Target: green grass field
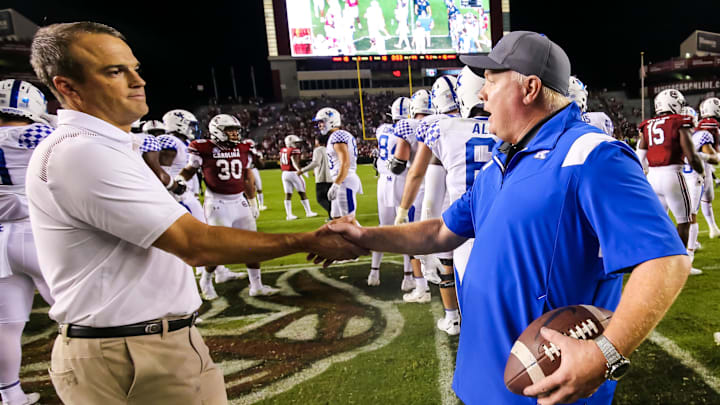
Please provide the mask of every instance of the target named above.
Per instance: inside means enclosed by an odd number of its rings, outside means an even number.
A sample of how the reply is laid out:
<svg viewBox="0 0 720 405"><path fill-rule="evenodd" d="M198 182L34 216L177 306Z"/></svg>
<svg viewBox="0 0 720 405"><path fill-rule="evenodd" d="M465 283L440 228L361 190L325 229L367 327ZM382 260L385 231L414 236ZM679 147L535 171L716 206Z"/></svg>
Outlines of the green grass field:
<svg viewBox="0 0 720 405"><path fill-rule="evenodd" d="M434 25L431 30L432 42L432 49L428 49L429 53L453 52L452 43L449 36L447 8L444 0L429 0L431 13ZM402 54L413 53L413 50L405 50L395 47L398 37L396 33L398 26L395 16L396 0L379 0L379 4L385 17L386 29L390 37L387 38L387 48L388 54ZM354 34L355 45L359 54L367 54L371 47L365 13L371 1L361 1L358 6L360 23L356 28ZM325 24L321 16L317 16L312 12L312 27L313 35L325 35ZM409 0L409 15L408 24L410 28L409 36L412 40L412 32L416 16L413 0ZM461 14L473 12L472 8L461 7L459 0L455 0L455 4L458 8ZM483 7L487 14L490 9L489 0L483 0ZM345 8L345 2L341 2L341 8ZM487 37L491 31L488 25ZM326 3L325 11L329 10Z"/></svg>
<svg viewBox="0 0 720 405"><path fill-rule="evenodd" d="M406 304L400 299L401 257L387 255L381 270L381 286L370 288L365 283L369 266L369 258L324 269L308 265L303 255L294 255L264 263L263 281L282 288L282 295L260 299L248 297L246 279L216 286L221 298L203 305L200 328L215 360L224 370L229 398L232 404L440 404L458 404L450 389L457 340L435 330L434 321L443 313L437 289L433 287L433 301L429 304ZM700 218L702 251L696 255L695 266L705 270L705 274L691 278L675 304L652 336L631 357L633 364L630 374L619 384L615 404L720 404L720 348L713 343L712 333L720 330L720 240L708 240L706 221ZM24 337L22 381L26 391L41 391L43 404L57 404L47 371L55 325L47 317L47 306L38 298ZM312 230L324 224L323 209L315 203L313 178L308 180L308 195L319 217L304 219L297 194L293 196L293 211L300 219L286 222L279 170L261 171L267 211L262 212L258 223L260 232L291 232ZM362 165L359 169L365 193L358 198L358 219L364 225L376 225L376 181L371 165ZM232 266L239 270L245 266Z"/></svg>

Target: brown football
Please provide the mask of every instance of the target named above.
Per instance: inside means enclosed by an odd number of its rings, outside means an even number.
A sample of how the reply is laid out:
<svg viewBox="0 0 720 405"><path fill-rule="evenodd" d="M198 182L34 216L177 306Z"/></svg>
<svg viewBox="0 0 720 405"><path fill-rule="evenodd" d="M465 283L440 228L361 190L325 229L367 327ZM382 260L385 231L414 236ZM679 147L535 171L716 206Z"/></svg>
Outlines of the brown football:
<svg viewBox="0 0 720 405"><path fill-rule="evenodd" d="M561 354L558 348L544 339L539 332L542 327L547 327L574 338L583 339L593 339L603 333L612 316L612 311L589 305L575 305L558 308L544 314L532 322L519 337L513 346L505 368L504 379L506 387L514 393L522 395L524 388L538 382L558 369L561 361Z"/></svg>

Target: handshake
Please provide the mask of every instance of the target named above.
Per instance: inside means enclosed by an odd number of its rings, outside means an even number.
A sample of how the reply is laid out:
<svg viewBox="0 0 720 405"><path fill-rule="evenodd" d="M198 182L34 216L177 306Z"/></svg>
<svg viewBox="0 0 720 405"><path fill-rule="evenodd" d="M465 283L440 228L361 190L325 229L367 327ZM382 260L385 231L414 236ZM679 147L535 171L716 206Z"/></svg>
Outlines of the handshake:
<svg viewBox="0 0 720 405"><path fill-rule="evenodd" d="M323 267L327 267L335 261L351 259L370 254L370 250L360 245L363 235L363 229L353 215L348 215L329 222L320 228L306 235L306 239L301 242L302 250L309 252L306 259L317 264L323 263Z"/></svg>

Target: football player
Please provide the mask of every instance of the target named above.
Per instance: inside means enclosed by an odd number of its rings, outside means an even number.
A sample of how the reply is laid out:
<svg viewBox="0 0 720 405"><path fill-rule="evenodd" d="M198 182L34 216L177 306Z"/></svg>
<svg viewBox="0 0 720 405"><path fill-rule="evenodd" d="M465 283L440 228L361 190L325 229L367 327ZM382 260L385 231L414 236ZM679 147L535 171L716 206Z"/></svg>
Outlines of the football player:
<svg viewBox="0 0 720 405"><path fill-rule="evenodd" d="M697 213L699 209L701 197L703 192L705 177L695 172L689 164L683 165L683 174L688 185L691 203L692 213L690 219L690 225L687 249L689 255L693 260L698 244L697 238L699 231L699 227L697 221ZM718 157L713 146L714 142L714 138L713 134L706 130L696 129L692 136L694 148L700 158L703 160L706 173L712 170L712 165L718 164ZM682 115L693 117L695 126L697 127L697 112L689 106L684 106L681 111Z"/></svg>
<svg viewBox="0 0 720 405"><path fill-rule="evenodd" d="M418 196L424 179L424 197L422 201L421 220L439 217L443 209L451 205L447 195L445 181L447 173L439 159L433 155L431 150L425 143L428 129L437 121L458 116L459 108L455 89L456 77L445 75L437 79L433 84L431 96L432 107L436 113L422 118L415 129L415 136L418 146L411 166L408 171L400 202L396 213L395 224L409 222L408 213ZM436 255L427 255L419 258L423 263L423 278L415 278L416 285L413 291L403 296L403 300L407 302L429 302L431 298L427 281L438 283L442 281L443 277L453 279L452 252L444 252ZM441 294L446 308L452 307L453 300L457 309L457 299L449 289L442 289ZM405 140L409 142L409 135L404 135Z"/></svg>
<svg viewBox="0 0 720 405"><path fill-rule="evenodd" d="M283 187L285 194L284 204L286 213L286 220L296 220L298 217L292 214L292 203L291 201L293 190L297 190L307 217L314 217L319 215L311 210L309 201L306 194L306 186L300 170L300 158L301 152L299 148L302 139L292 133L284 138L285 147L281 148L279 155L280 159L281 172Z"/></svg>
<svg viewBox="0 0 720 405"><path fill-rule="evenodd" d="M313 120L321 134L329 136L326 147L326 151L328 158L329 167L333 180L327 195L331 203L331 217L337 218L347 215L355 215L357 204L357 194L362 194L362 185L360 179L356 173L358 152L356 138L346 130L341 129L341 114L333 108L326 107L319 110Z"/></svg>
<svg viewBox="0 0 720 405"><path fill-rule="evenodd" d="M250 147L249 153L250 151L251 164L250 162L251 171L255 180L256 196L258 204L258 210L263 211L268 208L264 204L264 195L262 189L262 180L259 172L259 168L264 166L263 153L257 150L255 141L249 138L242 141Z"/></svg>
<svg viewBox="0 0 720 405"><path fill-rule="evenodd" d="M389 164L395 153L398 140L394 135L395 127L400 120L409 118L410 99L406 97L399 97L393 102L390 113L393 124L383 123L376 130L378 157L376 168L378 172L377 195L379 225L393 225L396 205L394 195L395 184L398 180L391 170ZM376 286L380 285L379 271L384 252L372 252L371 269L367 281L368 286ZM402 291L408 291L414 288L414 283L412 277L412 272L409 267L409 263L406 263L404 271L405 275L401 287Z"/></svg>
<svg viewBox="0 0 720 405"><path fill-rule="evenodd" d="M478 94L483 86L485 79L475 74L466 66L457 78L456 91L462 117L435 121L428 131L424 143L442 163L446 171L446 188L451 203L460 198L473 185L476 175L491 158L493 149L498 141L497 137L489 133L488 113L483 110L484 102L478 98ZM469 239L453 251L454 272L450 274L446 272L440 276L442 280L439 285L445 309L445 316L437 321L437 328L451 335L460 334L460 316L455 293L461 288L464 273L468 262L474 239Z"/></svg>
<svg viewBox="0 0 720 405"><path fill-rule="evenodd" d="M409 7L408 0L398 0L394 13L394 17L397 22L398 26L396 30L397 41L394 48L401 48L406 49L410 48L410 42L408 37L409 31L408 19L409 15Z"/></svg>
<svg viewBox="0 0 720 405"><path fill-rule="evenodd" d="M569 81L568 94L569 98L579 106L582 112L582 119L589 124L602 130L607 136L613 136L614 130L614 126L609 116L603 112L587 112L587 107L588 91L584 83L580 81L577 77L571 76Z"/></svg>
<svg viewBox="0 0 720 405"><path fill-rule="evenodd" d="M715 97L704 100L699 107L699 113L701 120L698 122L697 129L710 132L713 136L715 150L720 150L720 123L717 121L720 120L720 99ZM714 198L714 191L712 174L714 171L714 166L706 166L706 170L705 179L705 186L701 200L701 209L709 228L709 238L716 238L720 237L720 230L716 224L712 207L712 202Z"/></svg>
<svg viewBox="0 0 720 405"><path fill-rule="evenodd" d="M692 210L688 185L682 173L683 161L683 156L687 157L690 167L704 177L704 168L701 158L695 153L691 135L693 124L692 117L679 114L685 103L684 96L678 91L674 89L669 89L661 92L655 97L654 104L656 117L644 121L639 125L640 139L637 152L641 162L647 160L649 165L648 180L658 196L663 207L672 211L676 219L678 232L684 244L688 244L690 225ZM700 274L699 270L693 269L690 274Z"/></svg>
<svg viewBox="0 0 720 405"><path fill-rule="evenodd" d="M45 95L30 83L20 80L8 79L0 81L0 394L3 404L33 404L39 400L40 395L36 393L25 394L20 385L19 374L21 363L21 335L30 314L36 287L47 304L53 305L53 300L41 272L31 228L25 191L25 179L28 163L34 150L54 129L47 124Z"/></svg>
<svg viewBox="0 0 720 405"><path fill-rule="evenodd" d="M197 170L201 168L206 186L206 193L204 202L206 219L209 225L230 227L255 231L257 228L255 219L260 214L254 199L254 180L249 169L249 146L240 142L239 135L241 124L235 117L225 114L219 114L211 119L209 125L210 139L195 139L188 147L188 165L181 171L180 176L187 180L193 177ZM250 296L265 295L273 295L280 290L261 284L260 263L247 263L250 286ZM207 300L217 298L211 275L216 269L208 266L200 278L200 289Z"/></svg>
<svg viewBox="0 0 720 405"><path fill-rule="evenodd" d="M165 127L162 121L156 120L149 120L143 124L142 128L142 132L152 135L156 137L165 133L166 132Z"/></svg>
<svg viewBox="0 0 720 405"><path fill-rule="evenodd" d="M201 133L198 121L194 114L184 109L174 109L165 113L162 120L166 133L173 136L180 141L183 145L188 146L191 141L201 137ZM200 194L200 173L187 181L187 187L198 199Z"/></svg>

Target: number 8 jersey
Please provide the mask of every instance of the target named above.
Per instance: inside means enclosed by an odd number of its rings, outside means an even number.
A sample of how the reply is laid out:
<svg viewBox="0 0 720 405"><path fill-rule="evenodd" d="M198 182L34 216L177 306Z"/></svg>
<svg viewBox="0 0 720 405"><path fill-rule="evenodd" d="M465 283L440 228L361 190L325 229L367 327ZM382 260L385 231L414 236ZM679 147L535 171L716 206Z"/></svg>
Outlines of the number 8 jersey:
<svg viewBox="0 0 720 405"><path fill-rule="evenodd" d="M329 167L333 179L337 178L340 168L340 163L339 158L334 149L334 143L343 143L347 144L350 166L349 164L348 176L356 174L358 153L356 140L354 136L345 130L339 129L331 133L328 139L326 150L329 162Z"/></svg>
<svg viewBox="0 0 720 405"><path fill-rule="evenodd" d="M245 144L239 144L219 145L208 139L193 140L188 147L188 161L195 168L201 167L204 180L208 189L213 193L230 195L242 193L244 189L243 168L249 168L249 146Z"/></svg>
<svg viewBox="0 0 720 405"><path fill-rule="evenodd" d="M679 130L682 128L693 128L693 123L692 118L688 116L676 114L670 114L648 119L641 123L638 128L641 133L648 150L647 157L648 163L650 167L656 167L672 165L681 165L684 163L683 158L683 152L680 143Z"/></svg>

